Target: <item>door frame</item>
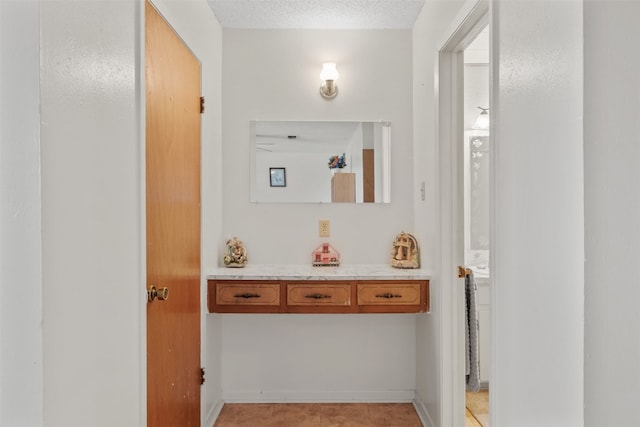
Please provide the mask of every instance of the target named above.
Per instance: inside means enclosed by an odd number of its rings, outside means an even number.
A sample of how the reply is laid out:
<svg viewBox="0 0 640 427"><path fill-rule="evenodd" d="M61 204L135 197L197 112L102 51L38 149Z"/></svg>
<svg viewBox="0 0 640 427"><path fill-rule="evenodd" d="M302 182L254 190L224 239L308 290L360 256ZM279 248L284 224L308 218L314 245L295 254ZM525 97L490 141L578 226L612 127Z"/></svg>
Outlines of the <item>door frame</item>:
<svg viewBox="0 0 640 427"><path fill-rule="evenodd" d="M490 0L469 0L463 5L438 53L438 124L439 200L442 297L442 319L440 327L441 345L440 379L441 399L441 426L463 427L465 423L465 369L464 346L464 295L463 288L455 270L456 266L464 264L464 196L460 190L463 182L463 128L464 108L463 51L490 22Z"/></svg>
<svg viewBox="0 0 640 427"><path fill-rule="evenodd" d="M140 281L138 285L140 298L138 315L140 327L139 334L140 358L139 365L140 383L140 400L139 411L140 427L147 427L147 422L147 312L148 296L142 285L147 283L146 229L147 225L146 220L146 72L145 49L145 0L135 2L135 11L138 24L137 41L138 49L136 59L138 87L137 86L138 115L139 149L138 153L139 171L138 181L139 185L139 238L141 243L140 258Z"/></svg>

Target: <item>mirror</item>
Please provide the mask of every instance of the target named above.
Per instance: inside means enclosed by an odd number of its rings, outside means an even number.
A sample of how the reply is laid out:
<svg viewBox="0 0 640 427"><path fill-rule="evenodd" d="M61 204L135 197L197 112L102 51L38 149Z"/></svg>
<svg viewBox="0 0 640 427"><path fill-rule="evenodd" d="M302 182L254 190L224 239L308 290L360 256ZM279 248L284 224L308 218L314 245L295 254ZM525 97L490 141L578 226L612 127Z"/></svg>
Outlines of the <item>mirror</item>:
<svg viewBox="0 0 640 427"><path fill-rule="evenodd" d="M490 140L488 131L478 130L465 131L464 158L464 200L465 242L465 264L472 266L487 266L489 261L490 239L490 191L489 150Z"/></svg>
<svg viewBox="0 0 640 427"><path fill-rule="evenodd" d="M391 126L390 122L318 121L250 121L251 168L251 202L339 203L390 203L390 134ZM344 155L346 167L330 169L330 158ZM277 174L277 185L274 185L274 170Z"/></svg>

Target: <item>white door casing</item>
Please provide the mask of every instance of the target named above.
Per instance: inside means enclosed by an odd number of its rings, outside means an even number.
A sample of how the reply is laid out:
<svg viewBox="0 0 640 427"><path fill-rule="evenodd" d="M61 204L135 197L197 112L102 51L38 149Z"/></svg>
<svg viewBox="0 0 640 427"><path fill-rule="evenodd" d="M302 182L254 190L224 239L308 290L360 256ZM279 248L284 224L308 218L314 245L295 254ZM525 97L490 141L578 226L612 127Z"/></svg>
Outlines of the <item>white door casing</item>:
<svg viewBox="0 0 640 427"><path fill-rule="evenodd" d="M455 267L464 263L464 209L462 185L463 180L462 159L462 145L458 142L463 140L463 114L464 110L463 93L463 51L489 23L489 0L473 0L466 3L453 23L445 41L441 45L438 61L439 89L438 103L439 177L439 218L440 232L442 295L440 302L443 314L440 324L441 350L441 376L440 380L441 400L441 426L464 427L465 421L464 319L464 289L456 275Z"/></svg>

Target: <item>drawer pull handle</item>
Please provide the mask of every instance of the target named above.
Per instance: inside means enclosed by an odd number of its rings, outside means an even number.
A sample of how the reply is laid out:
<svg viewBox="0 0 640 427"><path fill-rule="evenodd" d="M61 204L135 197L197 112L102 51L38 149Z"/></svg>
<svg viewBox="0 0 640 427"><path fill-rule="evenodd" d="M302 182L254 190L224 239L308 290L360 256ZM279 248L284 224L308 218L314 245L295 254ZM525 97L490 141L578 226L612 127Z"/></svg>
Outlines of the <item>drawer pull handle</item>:
<svg viewBox="0 0 640 427"><path fill-rule="evenodd" d="M324 299L331 298L331 296L330 295L326 295L317 293L315 294L310 294L305 296L305 298L316 299Z"/></svg>
<svg viewBox="0 0 640 427"><path fill-rule="evenodd" d="M378 294L377 293L376 298L383 298L387 299L398 298L402 298L402 295L389 293L386 293L382 294Z"/></svg>
<svg viewBox="0 0 640 427"><path fill-rule="evenodd" d="M260 296L259 294L249 293L244 293L242 294L237 294L233 296L236 298L242 298L247 299L256 298L260 298Z"/></svg>

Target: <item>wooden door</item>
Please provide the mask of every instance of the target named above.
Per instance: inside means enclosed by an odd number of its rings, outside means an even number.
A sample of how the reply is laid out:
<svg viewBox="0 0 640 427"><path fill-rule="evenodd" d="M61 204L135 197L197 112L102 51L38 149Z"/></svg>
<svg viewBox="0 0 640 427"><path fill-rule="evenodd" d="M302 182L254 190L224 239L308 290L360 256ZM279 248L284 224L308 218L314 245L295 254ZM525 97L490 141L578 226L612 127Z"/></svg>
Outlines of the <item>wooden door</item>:
<svg viewBox="0 0 640 427"><path fill-rule="evenodd" d="M151 427L170 426L200 426L200 420L200 146L200 64L183 42L157 11L146 1L145 49L146 95L146 158L147 290L152 286L168 289L168 298L164 300L157 299L147 304L147 425Z"/></svg>
<svg viewBox="0 0 640 427"><path fill-rule="evenodd" d="M363 202L368 203L375 203L375 158L374 149L363 149Z"/></svg>

